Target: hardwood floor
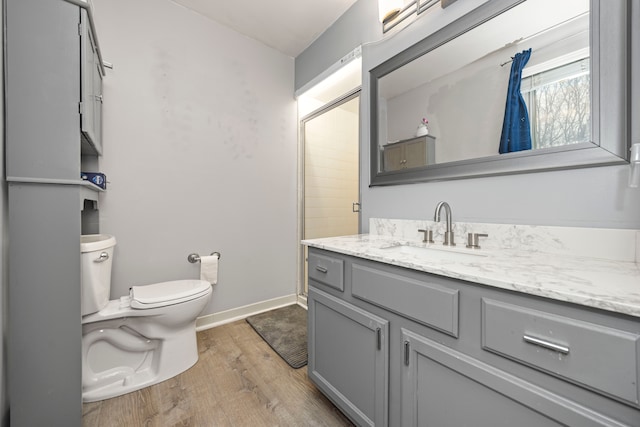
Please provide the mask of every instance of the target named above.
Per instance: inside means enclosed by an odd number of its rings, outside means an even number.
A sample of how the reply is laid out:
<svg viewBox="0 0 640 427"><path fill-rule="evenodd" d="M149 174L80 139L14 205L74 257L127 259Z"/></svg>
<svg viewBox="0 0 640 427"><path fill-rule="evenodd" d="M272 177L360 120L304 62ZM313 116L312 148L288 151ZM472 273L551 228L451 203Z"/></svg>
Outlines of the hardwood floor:
<svg viewBox="0 0 640 427"><path fill-rule="evenodd" d="M306 367L296 370L289 367L258 335L245 321L242 320L198 333L199 362L187 371L165 382L119 397L83 405L83 427L193 426L353 426L351 422L334 407L308 380Z"/></svg>

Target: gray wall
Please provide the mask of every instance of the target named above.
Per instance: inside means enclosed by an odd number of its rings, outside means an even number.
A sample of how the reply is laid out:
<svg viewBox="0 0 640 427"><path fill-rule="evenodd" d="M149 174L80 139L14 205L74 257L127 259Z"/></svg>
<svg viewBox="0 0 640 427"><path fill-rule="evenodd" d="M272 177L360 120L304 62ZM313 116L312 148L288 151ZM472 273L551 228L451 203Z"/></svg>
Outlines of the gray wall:
<svg viewBox="0 0 640 427"><path fill-rule="evenodd" d="M104 86L104 153L100 166L108 179L108 190L100 199L100 231L117 236L113 268L112 299L127 294L130 286L170 280L199 278L199 264L187 263L187 255L193 251L206 256L215 250L221 253L219 282L214 288L212 301L202 314L210 314L296 293L296 175L297 155L295 102L293 98L294 66L293 59L167 0L94 0L96 24L104 59L114 64L114 69L107 71Z"/></svg>
<svg viewBox="0 0 640 427"><path fill-rule="evenodd" d="M9 265L7 251L8 244L7 211L7 181L5 180L4 159L4 102L0 106L0 138L2 138L2 149L0 149L0 331L2 331L2 339L0 342L0 425L3 426L9 425L9 420L6 383L6 367L7 361L5 344L7 340L7 289L9 285L9 280L7 272L7 266ZM4 55L0 55L0 70L3 70L3 76L0 80L0 91L4 100ZM0 22L4 22L4 2L0 2ZM0 34L0 44L4 45L4 30Z"/></svg>
<svg viewBox="0 0 640 427"><path fill-rule="evenodd" d="M5 164L4 117L4 103L0 103L0 137L2 140L0 152L0 331L2 331L2 338L0 344L0 426L8 425L8 405L6 393L6 354L7 350L5 344L7 341L7 308L6 303L7 299L8 277L7 267L8 265L8 231L7 220L8 216L7 211L7 184L5 178ZM0 2L0 22L4 21L3 15L4 11L3 2ZM4 99L4 76L0 81L0 92ZM0 54L0 70L4 70L4 56ZM0 34L0 45L4 45L4 30Z"/></svg>
<svg viewBox="0 0 640 427"><path fill-rule="evenodd" d="M426 13L404 30L387 33L382 41L371 40L363 48L363 84L361 118L361 175L362 231L368 233L368 218L375 217L410 219L431 219L438 200L446 200L451 204L455 221L591 227L640 228L640 190L625 187L628 171L626 166L602 167L428 183L369 188L369 84L368 71L374 67L481 4L482 0L457 1L445 10L439 9ZM360 34L372 34L370 27L379 28L379 21L363 14L358 18L352 15L361 10L360 3L373 3L366 0L360 0L348 11L352 25L349 35L344 35L345 27L331 28L315 43L296 59L297 78L311 80L312 68L316 74L322 73L322 64L335 62L343 53L343 46L334 48L320 41L331 39L332 34L340 35L347 40L356 40ZM298 68L305 71L305 75L298 75Z"/></svg>
<svg viewBox="0 0 640 427"><path fill-rule="evenodd" d="M366 24L370 22L378 22L378 14L377 1L367 0L359 0L338 19L329 29L319 36L317 40L299 55L295 59L295 89L297 90L303 87L338 61L345 55L364 43L379 39L383 33L380 26Z"/></svg>

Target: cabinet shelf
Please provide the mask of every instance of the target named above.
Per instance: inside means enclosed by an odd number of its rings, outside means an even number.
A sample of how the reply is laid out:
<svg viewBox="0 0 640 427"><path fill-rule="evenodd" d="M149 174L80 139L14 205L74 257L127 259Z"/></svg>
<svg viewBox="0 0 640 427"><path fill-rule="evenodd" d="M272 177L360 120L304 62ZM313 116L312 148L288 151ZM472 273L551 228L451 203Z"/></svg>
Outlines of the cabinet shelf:
<svg viewBox="0 0 640 427"><path fill-rule="evenodd" d="M80 180L47 179L24 177L7 177L6 181L10 183L29 184L48 184L68 186L71 185L78 185L80 190L80 209L84 210L84 201L89 200L97 203L99 199L99 194L107 191L88 181Z"/></svg>
<svg viewBox="0 0 640 427"><path fill-rule="evenodd" d="M84 204L85 200L89 200L97 203L99 199L99 194L107 191L87 181L81 180L80 185L81 185L80 204L80 209L84 210L85 205Z"/></svg>

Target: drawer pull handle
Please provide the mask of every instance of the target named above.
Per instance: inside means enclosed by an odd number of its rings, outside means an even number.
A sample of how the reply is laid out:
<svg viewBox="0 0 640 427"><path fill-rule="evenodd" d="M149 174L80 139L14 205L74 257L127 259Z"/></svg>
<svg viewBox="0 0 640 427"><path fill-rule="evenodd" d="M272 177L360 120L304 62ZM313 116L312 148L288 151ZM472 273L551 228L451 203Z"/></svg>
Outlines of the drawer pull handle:
<svg viewBox="0 0 640 427"><path fill-rule="evenodd" d="M328 272L327 268L319 266L316 266L315 269L320 272L326 274Z"/></svg>
<svg viewBox="0 0 640 427"><path fill-rule="evenodd" d="M526 335L524 335L523 338L525 342L545 348L551 350L564 354L569 354L569 347L560 345L546 341L541 339Z"/></svg>

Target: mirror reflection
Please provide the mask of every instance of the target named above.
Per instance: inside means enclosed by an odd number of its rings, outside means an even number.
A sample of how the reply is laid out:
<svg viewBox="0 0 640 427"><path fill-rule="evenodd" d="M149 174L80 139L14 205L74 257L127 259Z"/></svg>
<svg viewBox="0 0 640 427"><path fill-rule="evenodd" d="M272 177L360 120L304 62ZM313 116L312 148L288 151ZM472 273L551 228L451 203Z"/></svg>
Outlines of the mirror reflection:
<svg viewBox="0 0 640 427"><path fill-rule="evenodd" d="M378 139L379 149L378 172L388 172L492 156L499 156L518 151L541 150L556 150L560 147L592 141L591 126L589 0L528 0L378 79Z"/></svg>

